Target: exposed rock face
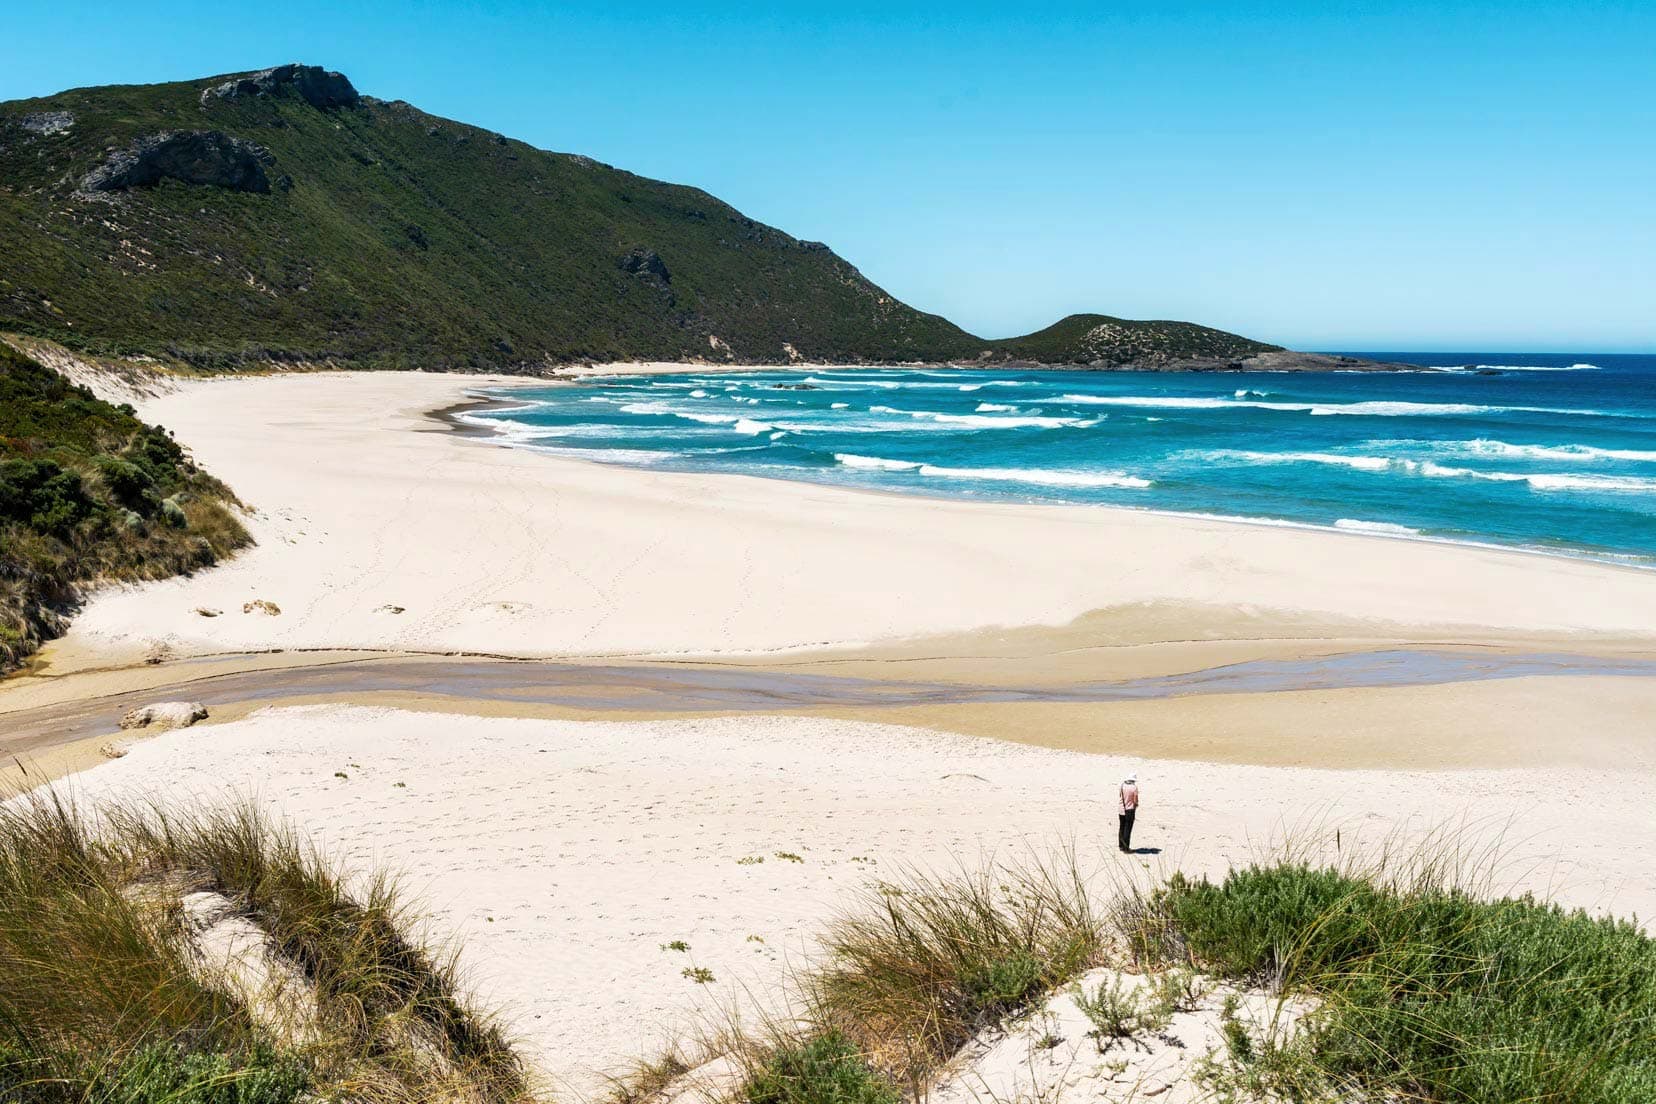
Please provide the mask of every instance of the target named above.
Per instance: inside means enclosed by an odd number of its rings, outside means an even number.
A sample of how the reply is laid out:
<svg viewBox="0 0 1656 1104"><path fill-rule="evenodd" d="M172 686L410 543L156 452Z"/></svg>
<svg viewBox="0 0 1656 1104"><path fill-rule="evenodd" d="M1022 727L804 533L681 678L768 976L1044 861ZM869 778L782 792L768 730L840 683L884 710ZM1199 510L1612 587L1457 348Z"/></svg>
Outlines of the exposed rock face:
<svg viewBox="0 0 1656 1104"><path fill-rule="evenodd" d="M47 111L25 114L18 122L25 130L42 135L53 135L66 132L73 126L75 119L73 113L68 111Z"/></svg>
<svg viewBox="0 0 1656 1104"><path fill-rule="evenodd" d="M280 66L235 78L205 90L201 98L204 105L214 98L227 99L278 94L289 88L312 106L324 109L357 105L360 99L358 92L343 73L295 63Z"/></svg>
<svg viewBox="0 0 1656 1104"><path fill-rule="evenodd" d="M666 266L658 254L652 250L639 247L632 250L619 259L618 266L623 270L636 276L645 282L664 289L670 282L670 275Z"/></svg>
<svg viewBox="0 0 1656 1104"><path fill-rule="evenodd" d="M150 728L160 730L188 727L201 720L206 719L209 714L205 706L197 702L170 701L152 704L131 710L120 719L119 726L123 729Z"/></svg>
<svg viewBox="0 0 1656 1104"><path fill-rule="evenodd" d="M270 153L261 146L214 131L172 131L138 138L129 148L112 153L104 163L83 178L81 188L87 192L110 192L155 185L165 178L192 184L212 185L240 191L268 194L271 186L264 167L274 162Z"/></svg>

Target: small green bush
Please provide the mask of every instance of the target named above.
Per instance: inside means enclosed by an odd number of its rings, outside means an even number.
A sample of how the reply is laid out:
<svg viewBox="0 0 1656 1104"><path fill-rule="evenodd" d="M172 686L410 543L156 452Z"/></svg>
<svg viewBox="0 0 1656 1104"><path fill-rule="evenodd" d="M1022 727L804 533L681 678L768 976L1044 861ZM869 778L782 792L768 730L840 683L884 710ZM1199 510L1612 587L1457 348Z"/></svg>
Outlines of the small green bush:
<svg viewBox="0 0 1656 1104"><path fill-rule="evenodd" d="M100 1104L153 1104L163 1101L173 1104L293 1104L305 1090L310 1077L304 1065L293 1057L282 1058L262 1049L240 1059L221 1053L183 1052L165 1044L148 1046L134 1053L95 1089Z"/></svg>
<svg viewBox="0 0 1656 1104"><path fill-rule="evenodd" d="M801 1041L780 1045L748 1080L743 1093L750 1104L899 1104L900 1097L896 1090L873 1070L847 1038L838 1032L830 1032Z"/></svg>

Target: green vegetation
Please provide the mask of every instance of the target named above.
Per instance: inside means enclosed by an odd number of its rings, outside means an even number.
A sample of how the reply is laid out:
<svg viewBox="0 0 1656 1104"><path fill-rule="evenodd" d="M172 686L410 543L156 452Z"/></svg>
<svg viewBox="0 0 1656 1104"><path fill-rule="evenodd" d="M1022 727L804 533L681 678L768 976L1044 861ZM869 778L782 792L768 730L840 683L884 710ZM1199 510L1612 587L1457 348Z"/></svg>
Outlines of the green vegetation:
<svg viewBox="0 0 1656 1104"><path fill-rule="evenodd" d="M97 828L60 800L36 796L0 806L0 1098L25 1104L281 1104L302 1099L348 1099L365 1102L528 1100L519 1061L496 1028L460 1000L452 961L437 958L406 935L410 923L387 882L373 879L358 894L290 832L243 810L188 818L105 810ZM247 961L211 966L203 961L201 925L186 905L201 894L221 902L232 917L255 925L289 990L237 985L235 972L251 973Z"/></svg>
<svg viewBox="0 0 1656 1104"><path fill-rule="evenodd" d="M1656 1098L1656 944L1632 922L1599 919L1522 898L1489 900L1455 887L1451 864L1336 871L1289 859L1233 872L1220 884L1178 876L1098 912L1068 859L874 887L828 930L823 959L801 976L796 1010L754 1035L734 1023L693 1062L676 1047L614 1083L614 1102L636 1104L677 1093L681 1079L725 1055L717 1096L757 1104L887 1104L924 1099L935 1078L973 1037L1030 1012L1093 966L1130 955L1149 973L1071 989L1100 1053L1166 1027L1175 1011L1215 1013L1223 1045L1195 1067L1217 1101L1620 1104ZM0 1098L28 1104L293 1104L299 1100L525 1102L532 1099L524 1068L498 1028L461 999L453 962L409 938L410 920L384 879L344 879L295 836L242 809L189 816L105 809L94 827L61 801L39 796L0 806ZM260 932L263 950L216 961L210 929L226 917ZM1244 988L1280 996L1296 1025L1282 1032L1239 1014ZM1218 1013L1204 995L1203 974L1232 982ZM250 960L264 959L267 981L249 983ZM688 979L711 982L711 972L686 968ZM1034 1046L1058 1046L1050 1029Z"/></svg>
<svg viewBox="0 0 1656 1104"><path fill-rule="evenodd" d="M164 429L139 422L129 407L114 407L0 342L0 671L15 665L61 627L63 612L74 604L81 585L102 579L131 580L162 578L208 565L249 541L246 532L227 508L235 499L223 485L196 467Z"/></svg>
<svg viewBox="0 0 1656 1104"><path fill-rule="evenodd" d="M0 279L0 328L45 337L89 353L154 356L212 371L270 363L437 369L532 369L554 361L701 358L751 363L988 360L1023 358L1052 363L1126 363L1147 349L1156 359L1268 348L1186 323L1110 323L1128 330L1119 349L1072 319L1026 338L990 342L896 300L827 248L761 224L698 189L649 180L580 156L547 152L481 129L426 114L405 103L350 97L308 101L289 83L263 95L203 96L216 77L168 84L87 88L0 105L0 235L7 261ZM238 150L245 163L219 183L115 174L96 192L84 180L114 152L171 132L199 132L212 150Z"/></svg>
<svg viewBox="0 0 1656 1104"><path fill-rule="evenodd" d="M353 105L317 108L289 88L272 95L201 99L219 77L171 84L90 88L0 105L0 226L8 254L0 288L0 328L41 335L90 352L157 355L211 370L263 362L327 362L362 367L489 369L585 359L655 358L787 362L786 344L817 360L909 359L976 354L977 343L949 322L898 303L831 251L756 222L700 190L648 180L583 157L552 153L398 103L364 98ZM175 180L88 196L79 183L115 149L144 136L175 130L214 130L268 149L273 187L265 194ZM59 133L34 133L22 124L32 114L69 111L74 123Z"/></svg>
<svg viewBox="0 0 1656 1104"><path fill-rule="evenodd" d="M1144 1032L1159 1030L1167 1025L1175 1009L1173 996L1160 986L1146 989L1129 982L1125 975L1117 974L1111 980L1101 982L1090 992L1078 984L1072 988L1072 997L1077 1007L1093 1026L1092 1035L1101 1054L1116 1042Z"/></svg>
<svg viewBox="0 0 1656 1104"><path fill-rule="evenodd" d="M1220 885L1175 877L1154 901L1178 939L1156 941L1165 953L1179 942L1202 967L1244 982L1268 982L1285 993L1310 995L1322 1005L1316 1028L1289 1052L1264 1052L1244 1036L1231 1042L1232 1059L1245 1075L1252 1064L1268 1066L1264 1086L1293 1099L1321 1099L1336 1086L1359 1086L1367 1098L1454 1102L1541 1101L1610 1104L1656 1099L1656 943L1631 922L1591 917L1525 898L1488 901L1451 888L1430 871L1399 882L1379 872L1355 874L1285 862L1234 872Z"/></svg>
<svg viewBox="0 0 1656 1104"><path fill-rule="evenodd" d="M786 1042L776 1048L747 1081L743 1092L749 1104L898 1104L900 1097L890 1084L872 1070L849 1040L839 1033L831 1032L800 1041Z"/></svg>
<svg viewBox="0 0 1656 1104"><path fill-rule="evenodd" d="M996 351L1010 358L1048 364L1095 364L1107 367L1125 365L1156 367L1194 358L1219 362L1237 361L1263 353L1279 351L1280 347L1253 341L1236 335L1187 322L1167 321L1136 321L1095 314L1075 314L1035 333L993 343Z"/></svg>
<svg viewBox="0 0 1656 1104"><path fill-rule="evenodd" d="M807 979L809 1018L824 1033L839 1033L898 1085L920 1086L972 1036L1026 1008L1049 991L1097 963L1104 949L1102 926L1072 865L1064 862L936 879L914 873L895 886L881 885L866 892L853 910L833 925L825 937L826 962Z"/></svg>

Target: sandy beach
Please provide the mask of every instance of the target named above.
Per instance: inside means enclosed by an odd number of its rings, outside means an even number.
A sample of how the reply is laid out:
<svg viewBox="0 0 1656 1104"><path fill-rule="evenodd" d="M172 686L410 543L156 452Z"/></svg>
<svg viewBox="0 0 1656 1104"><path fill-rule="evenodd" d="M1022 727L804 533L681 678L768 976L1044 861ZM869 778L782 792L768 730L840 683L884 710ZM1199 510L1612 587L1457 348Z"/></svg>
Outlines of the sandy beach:
<svg viewBox="0 0 1656 1104"><path fill-rule="evenodd" d="M946 502L766 480L619 469L506 448L430 416L510 380L390 373L294 375L193 382L136 401L248 504L256 548L198 576L98 593L29 674L0 684L0 722L19 751L87 798L253 799L302 826L332 857L400 871L441 939L463 941L466 967L546 1073L583 1095L707 1008L740 992L771 993L851 889L905 863L940 867L1073 839L1105 879L1179 869L1218 875L1288 834L1314 849L1457 829L1469 847L1501 846L1500 888L1530 889L1585 908L1648 917L1656 910L1656 834L1646 810L1656 775L1656 678L1595 675L1591 662L1656 658L1656 575L1574 559L1101 508ZM503 692L484 700L450 678L457 655L638 665L642 671L743 671L962 687L1048 687L1216 670L1256 661L1303 663L1403 647L1488 659L1568 655L1580 670L1434 684L1340 685L1119 701L744 707L680 716L658 704L591 706ZM259 695L220 694L207 724L126 744L124 758L104 760L109 730L126 702L203 694L229 677L262 679ZM430 685L271 688L294 672L385 659L430 664ZM1144 854L1125 860L1097 847L1114 829L1109 797L1127 768L1145 780ZM718 978L704 987L681 976L691 958Z"/></svg>
<svg viewBox="0 0 1656 1104"><path fill-rule="evenodd" d="M1656 907L1656 833L1644 813L1648 797L1622 773L1589 770L1329 771L1184 763L1073 753L893 726L820 719L753 717L611 724L461 716L333 706L267 710L237 722L178 731L138 745L124 758L78 776L68 785L86 798L221 801L247 795L297 823L351 868L389 867L430 911L435 933L464 942L464 963L482 995L504 1006L527 1051L567 1089L594 1094L611 1074L744 993L772 995L852 889L912 864L946 871L987 858L1039 855L1070 842L1101 885L1175 869L1219 875L1287 838L1332 860L1336 828L1345 851L1454 829L1469 854L1494 844L1505 858L1492 884L1499 889L1534 890L1583 907L1649 916ZM1123 858L1112 850L1114 785L1128 768L1138 773L1146 797L1135 845L1148 853ZM699 986L681 975L686 964L711 969L717 983ZM690 944L686 954L662 950L675 939Z"/></svg>
<svg viewBox="0 0 1656 1104"><path fill-rule="evenodd" d="M426 415L501 380L414 374L312 374L191 383L142 403L143 415L167 427L251 506L257 548L199 576L97 595L46 657L53 674L135 660L158 647L171 657L267 649L385 649L537 656L752 655L910 640L1003 627L1060 627L1091 614L1090 643L1130 644L1267 638L1498 639L1568 636L1574 643L1648 640L1656 619L1656 574L1538 555L1094 508L948 502L757 479L631 470L554 458L453 434ZM274 603L280 615L242 611L258 600Z"/></svg>

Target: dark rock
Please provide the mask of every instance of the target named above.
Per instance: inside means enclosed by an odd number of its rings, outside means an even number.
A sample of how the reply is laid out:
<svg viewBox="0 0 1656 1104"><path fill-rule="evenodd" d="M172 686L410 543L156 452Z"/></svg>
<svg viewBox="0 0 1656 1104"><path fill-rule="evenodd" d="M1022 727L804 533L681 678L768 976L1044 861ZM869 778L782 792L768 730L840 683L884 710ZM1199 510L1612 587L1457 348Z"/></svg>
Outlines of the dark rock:
<svg viewBox="0 0 1656 1104"><path fill-rule="evenodd" d="M31 112L21 117L19 123L24 129L36 134L49 136L67 132L73 125L76 119L70 111L59 111Z"/></svg>
<svg viewBox="0 0 1656 1104"><path fill-rule="evenodd" d="M513 346L506 338L499 338L494 341L493 345L495 350L506 355L512 355L515 351Z"/></svg>
<svg viewBox="0 0 1656 1104"><path fill-rule="evenodd" d="M802 240L798 243L801 250L812 252L824 252L829 251L829 246L823 242Z"/></svg>
<svg viewBox="0 0 1656 1104"><path fill-rule="evenodd" d="M81 187L84 192L110 192L155 185L165 178L191 184L212 185L238 191L268 193L271 187L264 168L274 162L271 154L261 146L214 131L172 131L138 138L128 148L111 153L104 163L83 178Z"/></svg>
<svg viewBox="0 0 1656 1104"><path fill-rule="evenodd" d="M356 105L361 98L347 77L340 73L295 63L289 64L234 78L202 92L202 101L205 105L211 98L230 99L280 94L289 89L314 107L324 109Z"/></svg>
<svg viewBox="0 0 1656 1104"><path fill-rule="evenodd" d="M618 267L648 283L664 288L670 283L670 274L663 261L655 251L641 247L636 247L618 259Z"/></svg>

